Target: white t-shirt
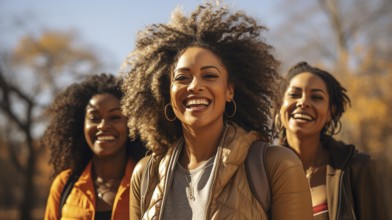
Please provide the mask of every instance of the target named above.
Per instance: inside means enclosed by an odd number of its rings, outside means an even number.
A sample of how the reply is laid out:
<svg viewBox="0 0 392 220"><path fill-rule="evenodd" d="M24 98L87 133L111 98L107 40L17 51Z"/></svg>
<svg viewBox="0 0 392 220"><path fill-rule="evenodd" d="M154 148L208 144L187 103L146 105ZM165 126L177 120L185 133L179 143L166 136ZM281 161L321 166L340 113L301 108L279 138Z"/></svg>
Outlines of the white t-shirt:
<svg viewBox="0 0 392 220"><path fill-rule="evenodd" d="M181 166L178 162L175 168L174 173L173 181L168 192L167 198L163 212L163 219L178 220L186 219L199 220L206 219L207 203L209 198L212 181L215 156L213 156L195 169L189 171Z"/></svg>

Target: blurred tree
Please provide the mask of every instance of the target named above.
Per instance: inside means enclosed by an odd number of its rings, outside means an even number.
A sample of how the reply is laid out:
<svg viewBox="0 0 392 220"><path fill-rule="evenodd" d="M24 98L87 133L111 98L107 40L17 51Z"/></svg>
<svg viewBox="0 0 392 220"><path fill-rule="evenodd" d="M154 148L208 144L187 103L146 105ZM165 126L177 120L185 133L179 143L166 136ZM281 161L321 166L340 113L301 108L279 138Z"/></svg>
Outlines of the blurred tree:
<svg viewBox="0 0 392 220"><path fill-rule="evenodd" d="M59 91L67 85L88 74L95 73L101 68L101 62L92 49L85 48L80 43L73 32L46 31L36 37L29 35L22 37L13 51L8 54L4 54L0 69L0 112L5 113L1 117L6 123L0 124L0 128L3 132L1 138L2 142L0 148L7 148L9 159L8 163L13 165L22 180L21 184L16 184L10 187L18 187L20 195L13 195L20 205L19 212L20 219L27 220L32 219L32 207L37 204L35 176L37 172L37 159L44 150L38 143L45 126L45 109Z"/></svg>
<svg viewBox="0 0 392 220"><path fill-rule="evenodd" d="M276 6L281 16L277 25L271 31L270 39L276 47L279 55L284 62L285 68L300 60L306 60L312 63L319 63L331 68L336 69L338 64L344 66L341 68L354 67L358 65L360 56L357 52L358 47L366 45L367 50L371 50L382 52L387 50L391 33L392 5L389 0L376 0L372 1L362 0L320 0L316 1L298 0L278 0Z"/></svg>
<svg viewBox="0 0 392 220"><path fill-rule="evenodd" d="M390 147L392 143L392 114L392 93L390 83L392 79L392 46L389 41L392 34L392 5L390 0L336 0L300 1L282 0L280 9L286 12L284 20L272 37L280 49L280 54L288 67L299 61L304 60L328 70L335 75L347 89L352 102L352 106L343 117L343 129L339 137L349 143L353 143L359 148L373 156L376 160L377 171L381 179L385 197L387 204L392 204L392 190L388 188L392 183L392 151ZM285 10L284 5L290 5L290 10Z"/></svg>

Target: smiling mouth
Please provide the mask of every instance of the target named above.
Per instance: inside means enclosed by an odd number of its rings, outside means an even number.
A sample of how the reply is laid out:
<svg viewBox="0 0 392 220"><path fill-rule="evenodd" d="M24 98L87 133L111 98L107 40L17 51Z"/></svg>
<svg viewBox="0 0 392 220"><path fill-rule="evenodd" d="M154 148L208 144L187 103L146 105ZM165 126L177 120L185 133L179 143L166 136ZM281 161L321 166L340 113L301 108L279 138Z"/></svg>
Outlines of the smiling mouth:
<svg viewBox="0 0 392 220"><path fill-rule="evenodd" d="M115 139L115 137L113 136L106 135L108 136L99 136L97 137L97 141L111 141Z"/></svg>
<svg viewBox="0 0 392 220"><path fill-rule="evenodd" d="M186 108L190 109L194 109L196 110L201 109L207 107L210 103L211 102L207 99L203 99L205 98L201 99L190 99L186 100L184 104Z"/></svg>
<svg viewBox="0 0 392 220"><path fill-rule="evenodd" d="M292 118L297 120L297 119L299 120L312 121L313 119L310 115L302 113L297 113L295 114L294 114L291 116Z"/></svg>

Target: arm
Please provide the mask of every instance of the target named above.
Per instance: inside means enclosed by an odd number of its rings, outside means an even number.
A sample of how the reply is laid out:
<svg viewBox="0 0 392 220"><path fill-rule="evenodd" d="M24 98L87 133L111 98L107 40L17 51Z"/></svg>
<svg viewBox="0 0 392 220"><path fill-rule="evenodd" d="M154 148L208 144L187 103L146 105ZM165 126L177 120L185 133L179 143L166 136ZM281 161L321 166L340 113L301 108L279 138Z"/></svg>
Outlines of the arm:
<svg viewBox="0 0 392 220"><path fill-rule="evenodd" d="M141 202L141 191L140 193L141 187L141 182L142 176L150 156L146 156L138 162L134 169L131 179L130 186L130 219L141 219L141 206L140 208Z"/></svg>
<svg viewBox="0 0 392 220"><path fill-rule="evenodd" d="M359 219L388 219L387 217L383 195L380 191L379 183L377 180L373 163L369 156L365 154L359 153L354 156L353 161L351 165L350 176L352 187L353 200L356 214Z"/></svg>
<svg viewBox="0 0 392 220"><path fill-rule="evenodd" d="M266 167L270 177L271 191L271 206L270 217L274 220L283 220L287 219L294 220L302 220L313 219L313 215L311 197L309 186L304 173L302 163L295 153L290 150L290 149L279 146L268 147L266 154Z"/></svg>
<svg viewBox="0 0 392 220"><path fill-rule="evenodd" d="M60 203L60 199L62 191L67 180L69 178L70 170L69 171L65 171L59 174L54 180L51 186L47 202L45 214L44 220L54 220L59 219L60 215L59 209Z"/></svg>

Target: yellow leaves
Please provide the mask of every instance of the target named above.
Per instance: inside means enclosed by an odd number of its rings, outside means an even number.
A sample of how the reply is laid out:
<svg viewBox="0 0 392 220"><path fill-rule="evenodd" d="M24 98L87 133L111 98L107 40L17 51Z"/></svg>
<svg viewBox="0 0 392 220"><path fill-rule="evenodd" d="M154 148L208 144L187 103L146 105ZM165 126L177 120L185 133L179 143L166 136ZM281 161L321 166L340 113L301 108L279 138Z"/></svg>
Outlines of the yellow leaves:
<svg viewBox="0 0 392 220"><path fill-rule="evenodd" d="M388 111L388 107L385 102L381 101L380 99L367 97L367 98L364 97L359 99L353 97L352 101L353 101L352 107L348 112L346 116L347 120L348 120L352 123L359 125L361 121L365 120L374 121L372 122L381 121L387 117Z"/></svg>
<svg viewBox="0 0 392 220"><path fill-rule="evenodd" d="M33 56L38 53L39 49L37 45L34 41L35 41L34 39L28 36L26 36L22 38L19 43L15 49L15 55L19 56L17 57L22 57L23 55L27 57L29 57Z"/></svg>
<svg viewBox="0 0 392 220"><path fill-rule="evenodd" d="M73 37L72 34L66 34L55 32L48 32L44 34L43 34L39 40L39 44L44 48L51 51L52 52L58 52L67 48L68 48Z"/></svg>
<svg viewBox="0 0 392 220"><path fill-rule="evenodd" d="M388 104L385 101L386 96L391 94L387 94L382 90L389 87L384 86L380 86L379 82L386 82L383 75L371 74L372 75L360 76L355 76L351 75L346 78L347 82L342 82L345 84L352 102L351 110L349 110L346 116L348 120L358 125L360 121L366 120L370 120L377 121L382 120L389 116Z"/></svg>
<svg viewBox="0 0 392 220"><path fill-rule="evenodd" d="M74 45L75 37L73 32L66 32L46 31L37 37L31 36L26 36L21 39L14 50L13 59L14 64L20 65L21 64L41 66L48 66L46 65L58 66L58 67L63 65L69 61L74 59L80 55L83 57L86 53L82 48L78 48Z"/></svg>
<svg viewBox="0 0 392 220"><path fill-rule="evenodd" d="M15 55L22 57L33 57L44 52L49 53L53 53L58 52L65 49L65 48L69 47L70 38L67 34L52 32L44 32L40 37L36 38L32 36L26 36L21 39L15 49Z"/></svg>
<svg viewBox="0 0 392 220"><path fill-rule="evenodd" d="M72 78L85 74L89 74L96 71L101 67L101 62L95 51L88 47L77 39L75 33L71 31L66 32L56 31L45 31L36 36L28 35L20 39L9 60L15 69L15 72L20 73L18 76L21 80L25 80L31 82L33 78L35 82L30 84L26 90L38 92L39 91L45 91L46 88L51 88L55 94L63 81L67 80L70 82Z"/></svg>
<svg viewBox="0 0 392 220"><path fill-rule="evenodd" d="M388 137L392 130L391 124L392 120L392 89L390 85L392 78L392 65L382 61L382 59L375 60L373 52L369 52L355 70L347 74L340 78L341 83L347 90L352 103L352 107L347 112L344 116L343 132L342 133L348 140L346 141L356 144L357 146L366 148L366 151L374 155L383 152L389 141Z"/></svg>

